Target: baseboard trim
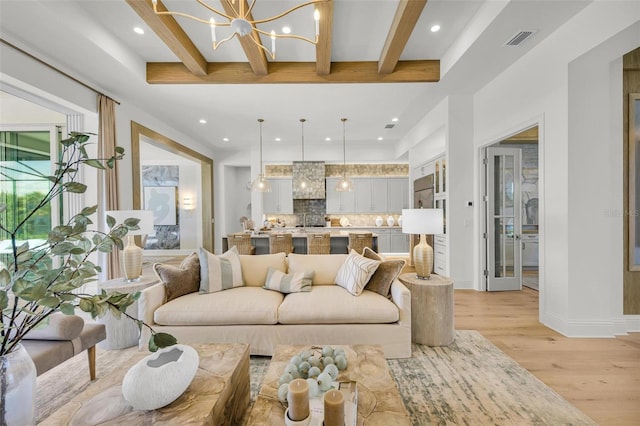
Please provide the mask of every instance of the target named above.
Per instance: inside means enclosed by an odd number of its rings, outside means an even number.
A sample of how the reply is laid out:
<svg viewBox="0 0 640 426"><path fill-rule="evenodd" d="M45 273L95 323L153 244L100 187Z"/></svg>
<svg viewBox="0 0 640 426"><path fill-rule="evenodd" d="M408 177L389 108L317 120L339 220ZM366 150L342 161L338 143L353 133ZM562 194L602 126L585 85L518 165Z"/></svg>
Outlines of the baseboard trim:
<svg viewBox="0 0 640 426"><path fill-rule="evenodd" d="M618 335L624 335L630 332L635 332L640 331L640 315L626 315L620 318L604 319L600 320L586 319L580 319L566 320L554 314L547 313L540 316L541 323L559 333L567 337L596 338L612 338Z"/></svg>

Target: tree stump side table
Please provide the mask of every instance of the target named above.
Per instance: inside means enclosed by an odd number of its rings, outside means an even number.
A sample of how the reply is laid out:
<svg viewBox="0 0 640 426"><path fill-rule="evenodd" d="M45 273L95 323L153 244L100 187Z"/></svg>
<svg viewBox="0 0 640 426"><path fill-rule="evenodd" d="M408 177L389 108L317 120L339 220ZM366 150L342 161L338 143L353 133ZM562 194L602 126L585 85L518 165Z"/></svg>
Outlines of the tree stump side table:
<svg viewBox="0 0 640 426"><path fill-rule="evenodd" d="M411 293L411 314L412 342L423 344L431 346L447 346L455 340L454 321L454 310L453 283L450 278L438 275L432 274L428 280L418 279L415 273L405 273L399 276L399 280L408 287Z"/></svg>
<svg viewBox="0 0 640 426"><path fill-rule="evenodd" d="M130 319L122 315L120 319L116 319L109 311L103 317L96 320L100 323L106 324L106 339L97 345L103 349L111 350L118 349L123 349L137 345L140 333L137 324ZM146 273L141 276L139 281L135 282L127 282L122 278L118 278L98 283L98 289L111 293L117 292L126 294L138 292L150 286L159 282L158 278L152 273ZM138 306L137 302L127 308L126 313L138 319Z"/></svg>

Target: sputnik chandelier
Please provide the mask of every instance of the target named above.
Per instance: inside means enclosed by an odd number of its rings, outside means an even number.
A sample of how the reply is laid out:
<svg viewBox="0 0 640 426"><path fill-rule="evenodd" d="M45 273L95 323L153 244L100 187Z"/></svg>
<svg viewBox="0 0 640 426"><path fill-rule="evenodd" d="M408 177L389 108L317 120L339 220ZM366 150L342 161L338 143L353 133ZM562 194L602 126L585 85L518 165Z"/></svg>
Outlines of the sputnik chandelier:
<svg viewBox="0 0 640 426"><path fill-rule="evenodd" d="M328 0L313 0L295 6L275 16L262 19L249 19L257 0L253 0L250 4L245 0L219 0L228 6L232 13L226 13L215 8L201 0L194 0L210 11L228 20L227 22L217 22L213 16L207 20L185 13L174 11L158 10L158 0L152 0L154 12L158 15L173 15L188 18L209 25L211 30L212 45L214 50L226 42L237 36L242 37L249 36L250 40L267 53L274 60L276 55L276 38L290 38L302 40L315 45L317 44L319 35L319 23L320 15L318 9L314 10L313 17L315 21L315 38L313 39L293 34L278 34L273 29L269 32L259 29L256 25L274 21L285 16L298 9L317 3L324 2ZM218 41L216 35L216 27L230 27L233 32L230 36ZM252 34L253 31L271 38L271 50L264 46L258 37L254 38Z"/></svg>

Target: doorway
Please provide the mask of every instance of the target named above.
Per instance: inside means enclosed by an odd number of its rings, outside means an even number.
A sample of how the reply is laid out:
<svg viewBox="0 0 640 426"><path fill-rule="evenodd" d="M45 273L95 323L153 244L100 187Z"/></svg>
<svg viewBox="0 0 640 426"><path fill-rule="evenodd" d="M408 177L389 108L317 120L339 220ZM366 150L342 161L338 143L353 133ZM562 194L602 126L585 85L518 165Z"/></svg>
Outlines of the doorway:
<svg viewBox="0 0 640 426"><path fill-rule="evenodd" d="M483 209L484 269L485 285L486 291L519 290L524 286L539 291L539 260L538 217L539 194L538 187L538 126L534 126L517 134L482 149L483 185Z"/></svg>

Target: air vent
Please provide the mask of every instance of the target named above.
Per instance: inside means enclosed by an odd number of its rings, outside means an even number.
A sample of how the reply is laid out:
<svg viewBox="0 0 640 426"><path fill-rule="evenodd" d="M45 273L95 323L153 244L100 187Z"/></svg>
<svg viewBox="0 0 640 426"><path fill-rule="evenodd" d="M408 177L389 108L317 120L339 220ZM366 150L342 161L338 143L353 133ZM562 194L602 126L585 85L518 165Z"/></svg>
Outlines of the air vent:
<svg viewBox="0 0 640 426"><path fill-rule="evenodd" d="M386 126L385 124L385 129L391 129L395 127L395 124L387 124Z"/></svg>
<svg viewBox="0 0 640 426"><path fill-rule="evenodd" d="M521 44L535 33L535 31L520 31L520 32L513 36L510 40L505 43L505 46L518 46Z"/></svg>

